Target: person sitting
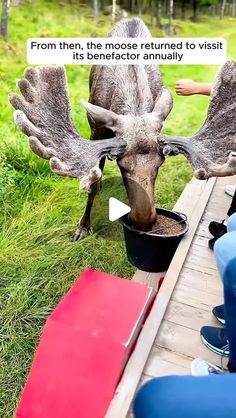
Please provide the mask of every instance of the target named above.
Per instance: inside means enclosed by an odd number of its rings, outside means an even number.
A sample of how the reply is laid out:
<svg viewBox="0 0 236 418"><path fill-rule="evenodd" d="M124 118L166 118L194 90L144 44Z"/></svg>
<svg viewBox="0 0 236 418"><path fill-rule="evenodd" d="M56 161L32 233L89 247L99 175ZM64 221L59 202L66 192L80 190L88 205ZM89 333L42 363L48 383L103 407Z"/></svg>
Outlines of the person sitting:
<svg viewBox="0 0 236 418"><path fill-rule="evenodd" d="M221 324L225 325L225 328L221 328L208 326L204 326L201 330L201 337L204 344L212 351L223 356L229 356L228 370L236 372L236 264L236 212L228 219L227 226L227 233L219 239L217 241L214 248L214 252L218 269L223 282L225 303L212 309L213 314ZM235 347L232 351L231 346Z"/></svg>
<svg viewBox="0 0 236 418"><path fill-rule="evenodd" d="M134 418L201 418L205 416L208 418L231 418L236 417L236 399L235 395L236 381L236 259L236 213L229 218L227 225L228 232L217 241L214 250L218 269L223 282L224 292L224 305L213 308L213 314L221 323L226 325L225 328L211 327L206 326L201 329L201 339L208 348L216 353L229 356L228 369L229 373L225 373L217 367L203 360L199 359L194 360L192 364L192 374L202 374L198 377L192 376L169 376L159 377L151 380L142 386L135 397L133 405Z"/></svg>

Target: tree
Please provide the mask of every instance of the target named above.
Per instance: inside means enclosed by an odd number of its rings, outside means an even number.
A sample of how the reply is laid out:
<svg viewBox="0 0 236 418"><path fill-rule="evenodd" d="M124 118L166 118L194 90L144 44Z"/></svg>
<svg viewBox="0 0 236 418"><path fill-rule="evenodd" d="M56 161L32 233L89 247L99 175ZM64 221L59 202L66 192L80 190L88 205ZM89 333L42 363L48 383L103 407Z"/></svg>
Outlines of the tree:
<svg viewBox="0 0 236 418"><path fill-rule="evenodd" d="M10 0L2 0L2 8L1 25L1 34L5 40L7 39L8 35L8 18L9 10Z"/></svg>
<svg viewBox="0 0 236 418"><path fill-rule="evenodd" d="M142 15L143 5L143 1L141 0L137 0L138 6L138 13L140 17Z"/></svg>
<svg viewBox="0 0 236 418"><path fill-rule="evenodd" d="M169 0L168 15L169 19L168 30L168 34L171 35L173 34L173 28L172 24L173 18L174 5L174 1L173 0Z"/></svg>
<svg viewBox="0 0 236 418"><path fill-rule="evenodd" d="M135 0L129 0L129 9L131 13L134 13L135 7Z"/></svg>
<svg viewBox="0 0 236 418"><path fill-rule="evenodd" d="M98 0L93 0L94 15L96 20L99 18L98 2Z"/></svg>
<svg viewBox="0 0 236 418"><path fill-rule="evenodd" d="M106 4L105 0L101 0L101 10L104 11Z"/></svg>
<svg viewBox="0 0 236 418"><path fill-rule="evenodd" d="M112 18L112 22L114 25L116 14L116 0L112 0L112 14L111 12Z"/></svg>
<svg viewBox="0 0 236 418"><path fill-rule="evenodd" d="M226 4L226 0L222 0L221 11L221 15L220 13L221 20L224 16L225 8Z"/></svg>
<svg viewBox="0 0 236 418"><path fill-rule="evenodd" d="M162 27L162 1L160 0L157 1L156 10L156 17L157 25L160 27Z"/></svg>
<svg viewBox="0 0 236 418"><path fill-rule="evenodd" d="M236 15L236 0L232 0L232 17L235 17Z"/></svg>
<svg viewBox="0 0 236 418"><path fill-rule="evenodd" d="M195 23L196 22L199 20L199 7L202 6L211 6L216 4L217 2L217 0L193 0L193 15L192 19ZM222 0L224 1L226 0Z"/></svg>
<svg viewBox="0 0 236 418"><path fill-rule="evenodd" d="M187 2L186 0L182 0L181 5L181 19L185 20L186 18L186 6Z"/></svg>
<svg viewBox="0 0 236 418"><path fill-rule="evenodd" d="M199 20L198 15L199 4L198 0L193 0L193 19L191 19L195 22L197 22Z"/></svg>

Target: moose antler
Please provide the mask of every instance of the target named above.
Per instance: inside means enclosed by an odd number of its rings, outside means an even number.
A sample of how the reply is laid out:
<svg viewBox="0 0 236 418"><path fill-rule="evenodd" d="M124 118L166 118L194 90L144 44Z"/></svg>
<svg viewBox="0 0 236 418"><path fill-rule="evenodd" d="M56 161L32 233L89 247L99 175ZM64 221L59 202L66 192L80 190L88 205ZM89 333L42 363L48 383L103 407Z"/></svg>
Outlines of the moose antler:
<svg viewBox="0 0 236 418"><path fill-rule="evenodd" d="M222 67L216 79L214 86L206 120L203 126L195 136L186 138L182 137L176 137L162 136L164 147L164 151L169 144L172 153L183 153L190 162L195 170L195 176L200 179L205 179L214 176L226 176L236 174L236 63L233 61L227 61Z"/></svg>
<svg viewBox="0 0 236 418"><path fill-rule="evenodd" d="M42 158L49 160L52 171L57 174L63 176L67 176L81 179L80 187L90 192L91 185L95 182L99 180L102 174L99 168L99 161L103 156L107 156L112 159L116 159L122 155L126 144L119 142L113 138L96 141L88 141L81 137L76 131L71 120L69 112L69 100L67 92L67 85L65 72L63 67L39 67L27 69L25 73L25 79L20 80L18 84L20 90L24 98L14 94L10 95L10 102L16 110L14 114L16 123L23 133L29 137L29 145L33 152Z"/></svg>

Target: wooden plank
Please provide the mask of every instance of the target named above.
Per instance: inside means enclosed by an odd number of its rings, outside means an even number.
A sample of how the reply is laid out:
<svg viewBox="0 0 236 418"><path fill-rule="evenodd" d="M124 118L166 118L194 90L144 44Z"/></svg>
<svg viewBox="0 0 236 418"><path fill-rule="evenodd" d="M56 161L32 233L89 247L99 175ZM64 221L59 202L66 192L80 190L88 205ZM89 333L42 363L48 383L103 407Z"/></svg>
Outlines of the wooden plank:
<svg viewBox="0 0 236 418"><path fill-rule="evenodd" d="M189 374L189 358L185 356L175 352L167 350L157 346L153 346L152 350L145 369L145 374L153 377L166 375L171 374Z"/></svg>
<svg viewBox="0 0 236 418"><path fill-rule="evenodd" d="M208 226L209 226L209 222L203 219L201 223L201 225L197 232L196 231L197 236L202 236L206 238L208 238L208 240L212 238L212 236L209 231Z"/></svg>
<svg viewBox="0 0 236 418"><path fill-rule="evenodd" d="M204 310L211 311L213 307L221 304L222 302L223 296L221 295L209 294L203 290L197 289L192 288L181 283L179 283L173 293L172 298L174 301L198 308Z"/></svg>
<svg viewBox="0 0 236 418"><path fill-rule="evenodd" d="M231 201L229 198L229 200L227 199L228 200L223 202L225 203L220 207L214 204L214 205L208 207L207 211L204 216L204 221L205 219L208 223L208 225L211 221L215 221L222 222L222 221L226 216L227 211L230 205Z"/></svg>
<svg viewBox="0 0 236 418"><path fill-rule="evenodd" d="M188 363L188 367L183 367L179 364L172 363L171 361L161 359L159 356L155 357L151 354L149 358L149 362L145 369L146 373L148 371L150 377L155 378L153 377L172 375L189 375L190 373L189 360ZM155 367L156 363L158 364L158 367ZM169 350L168 353L170 353Z"/></svg>
<svg viewBox="0 0 236 418"><path fill-rule="evenodd" d="M132 280L142 283L146 283L148 279L149 272L147 272L137 269L132 279Z"/></svg>
<svg viewBox="0 0 236 418"><path fill-rule="evenodd" d="M158 284L161 277L165 276L165 272L153 273L146 272L139 270L137 270L134 275L132 279L134 281L145 284L146 285L155 289L159 288L158 287Z"/></svg>
<svg viewBox="0 0 236 418"><path fill-rule="evenodd" d="M154 344L159 347L166 348L167 350L176 352L188 357L189 357L189 364L193 358L200 357L215 364L220 366L221 361L221 357L214 353L204 346L199 336L199 331L198 331L164 320L162 323L158 336Z"/></svg>
<svg viewBox="0 0 236 418"><path fill-rule="evenodd" d="M213 266L212 267L208 266L200 265L200 263L196 261L194 263L193 259L187 259L185 265L186 267L194 269L196 271L204 273L211 275L213 275L215 272L215 270Z"/></svg>
<svg viewBox="0 0 236 418"><path fill-rule="evenodd" d="M205 293L221 296L222 298L222 284L217 272L214 272L216 273L212 275L202 272L200 272L184 266L181 272L181 284L189 287L195 289L202 291Z"/></svg>
<svg viewBox="0 0 236 418"><path fill-rule="evenodd" d="M178 302L174 300L171 300L168 306L165 316L165 320L198 331L200 330L203 324L207 324L213 326L219 325L218 321L217 321L209 310L202 309Z"/></svg>
<svg viewBox="0 0 236 418"><path fill-rule="evenodd" d="M201 246L205 248L209 248L208 245L209 238L207 237L202 236L197 233L199 231L197 231L195 235L193 240L193 244L198 244L196 245Z"/></svg>
<svg viewBox="0 0 236 418"><path fill-rule="evenodd" d="M166 310L167 306L181 270L188 251L202 215L205 209L215 183L215 179L209 179L207 182L193 181L195 187L196 182L199 186L200 192L193 194L192 192L188 194L188 190L191 189L191 185L185 189L183 195L188 197L187 202L191 201L192 210L188 209L191 213L189 231L181 241L166 275L165 279L156 298L152 309L144 325L133 353L128 362L122 378L115 395L106 414L105 418L125 418L127 414L147 359ZM175 206L175 210L181 210L185 209L186 201L184 206L184 199L181 194L181 197Z"/></svg>
<svg viewBox="0 0 236 418"><path fill-rule="evenodd" d="M188 264L195 264L199 265L200 261L202 266L210 269L214 271L210 274L214 275L216 271L216 265L215 260L213 256L213 254L209 254L207 249L205 249L205 251L200 252L195 246L191 246L191 252L189 252L186 262L188 262Z"/></svg>
<svg viewBox="0 0 236 418"><path fill-rule="evenodd" d="M202 271L209 270L210 275L211 274L214 274L216 271L216 266L215 261L213 257L209 257L209 253L208 252L205 256L202 252L202 255L196 254L192 251L192 247L191 249L191 252L189 253L187 258L186 261L186 266L189 265L195 266L195 265L199 267L198 271L199 270ZM199 264L201 264L202 265L200 267Z"/></svg>
<svg viewBox="0 0 236 418"><path fill-rule="evenodd" d="M193 211L194 207L205 189L207 182L205 181L197 180L197 179L193 177L191 181L188 183L175 205L173 209L173 210L177 211L184 212L186 216L190 219Z"/></svg>
<svg viewBox="0 0 236 418"><path fill-rule="evenodd" d="M202 258L206 259L206 258L212 262L215 266L215 260L213 252L208 246L208 245L206 246L200 245L193 240L191 247L191 254L192 254L198 257L199 259Z"/></svg>

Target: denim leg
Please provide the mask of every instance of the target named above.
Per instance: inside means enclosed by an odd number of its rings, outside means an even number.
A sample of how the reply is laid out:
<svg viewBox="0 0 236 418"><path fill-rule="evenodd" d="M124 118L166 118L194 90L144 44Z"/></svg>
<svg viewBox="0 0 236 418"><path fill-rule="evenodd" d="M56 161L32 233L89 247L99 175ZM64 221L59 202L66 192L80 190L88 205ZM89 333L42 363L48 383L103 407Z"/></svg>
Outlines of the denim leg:
<svg viewBox="0 0 236 418"><path fill-rule="evenodd" d="M230 216L235 213L236 213L236 191L235 191L230 207L227 213L228 216Z"/></svg>
<svg viewBox="0 0 236 418"><path fill-rule="evenodd" d="M226 268L230 261L234 259L236 256L236 231L231 231L233 232L229 232L221 237L217 240L214 246L214 251L216 262L221 279L223 280L224 272Z"/></svg>
<svg viewBox="0 0 236 418"><path fill-rule="evenodd" d="M230 216L227 222L227 228L228 232L235 231L236 231L236 213L234 213L234 214Z"/></svg>
<svg viewBox="0 0 236 418"><path fill-rule="evenodd" d="M226 324L226 335L229 342L230 347L229 370L236 372L236 231L231 231L233 232L229 232L223 236L216 242L214 250L217 264L219 272L223 282L224 292L224 308Z"/></svg>
<svg viewBox="0 0 236 418"><path fill-rule="evenodd" d="M143 386L138 392L134 401L133 410L135 418L231 418L236 417L236 374L226 374L224 375L214 375L197 377L191 376L170 376L157 378L150 381Z"/></svg>

